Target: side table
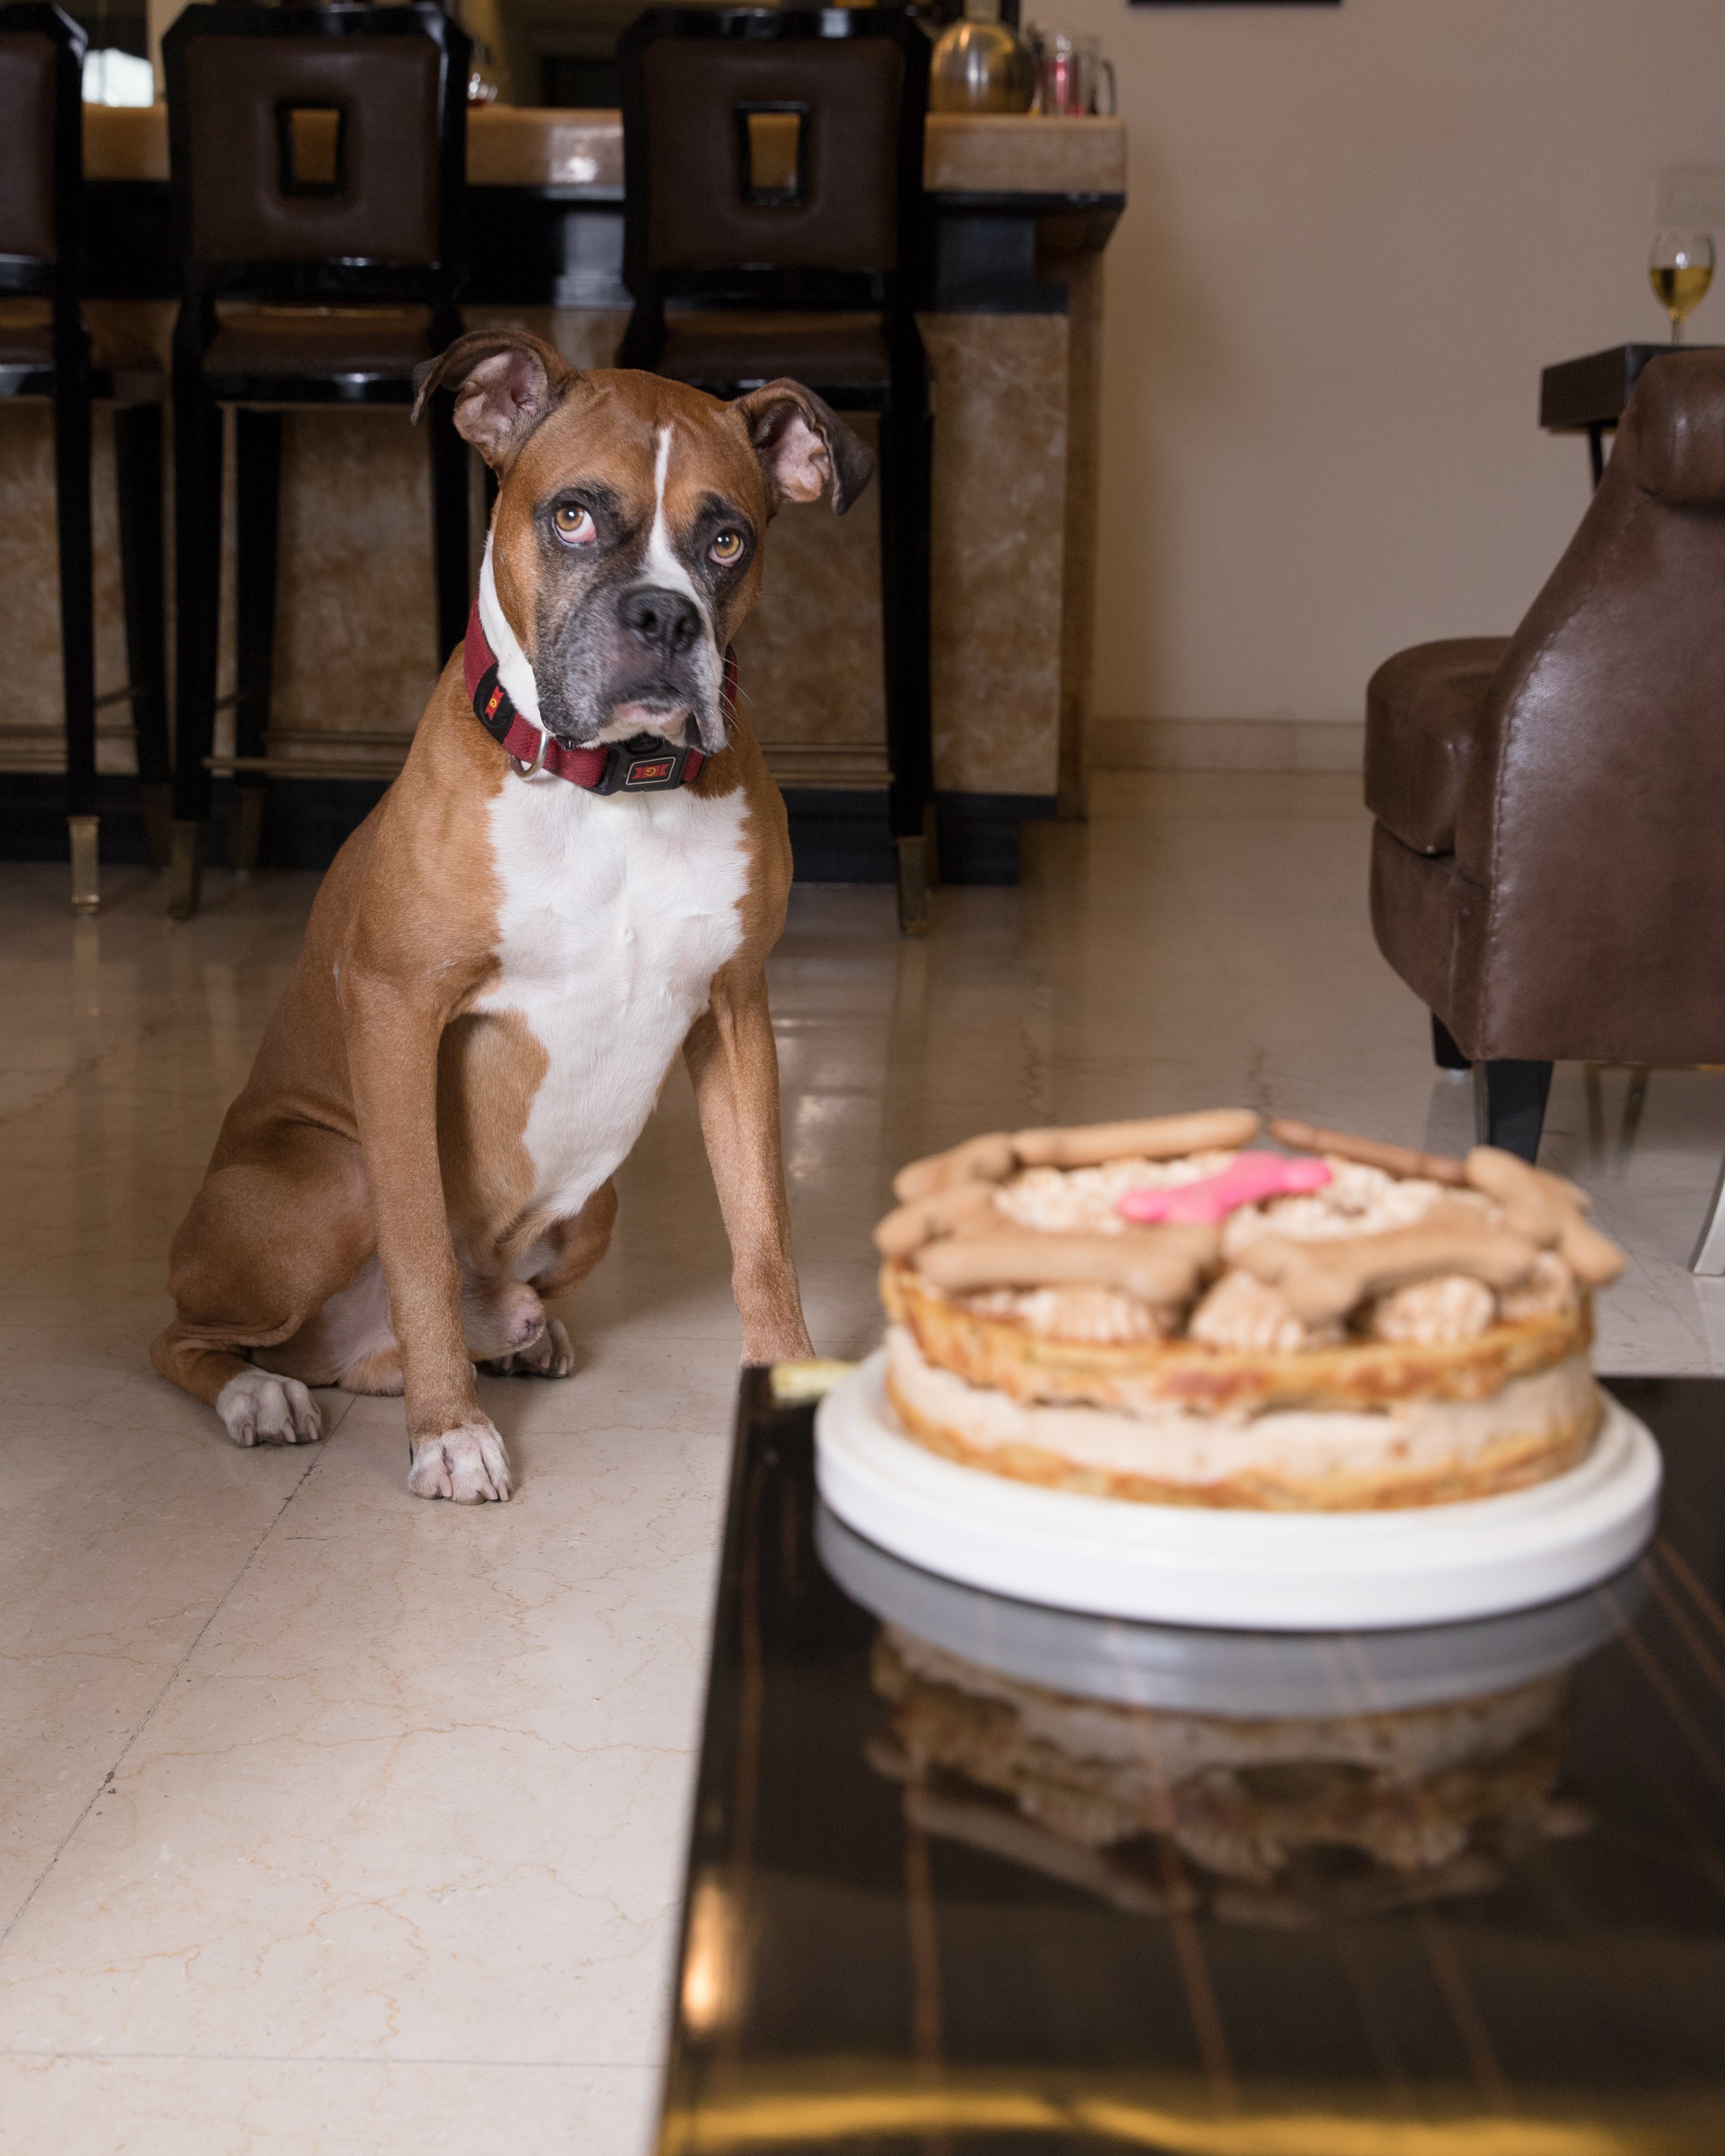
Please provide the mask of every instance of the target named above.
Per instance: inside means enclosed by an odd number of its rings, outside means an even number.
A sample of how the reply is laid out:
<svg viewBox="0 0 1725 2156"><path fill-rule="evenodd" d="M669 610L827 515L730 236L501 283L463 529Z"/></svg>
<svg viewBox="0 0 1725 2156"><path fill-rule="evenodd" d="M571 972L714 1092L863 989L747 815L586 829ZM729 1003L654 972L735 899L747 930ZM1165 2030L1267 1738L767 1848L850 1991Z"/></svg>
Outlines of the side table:
<svg viewBox="0 0 1725 2156"><path fill-rule="evenodd" d="M1719 349L1716 346L1630 343L1548 367L1542 372L1539 424L1550 431L1584 431L1588 436L1594 485L1598 486L1604 471L1603 436L1607 430L1615 430L1642 371L1649 362L1674 351Z"/></svg>

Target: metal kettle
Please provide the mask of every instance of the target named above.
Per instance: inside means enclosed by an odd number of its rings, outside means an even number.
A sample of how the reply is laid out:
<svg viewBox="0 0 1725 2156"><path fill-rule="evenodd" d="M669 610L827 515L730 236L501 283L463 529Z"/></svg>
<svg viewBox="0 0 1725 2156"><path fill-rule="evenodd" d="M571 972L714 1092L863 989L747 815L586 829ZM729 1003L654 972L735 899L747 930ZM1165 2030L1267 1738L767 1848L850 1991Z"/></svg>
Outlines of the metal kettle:
<svg viewBox="0 0 1725 2156"><path fill-rule="evenodd" d="M1036 87L1035 60L1029 46L999 18L999 0L965 0L965 18L951 25L937 40L931 60L929 110L939 113L1024 113L1034 100Z"/></svg>

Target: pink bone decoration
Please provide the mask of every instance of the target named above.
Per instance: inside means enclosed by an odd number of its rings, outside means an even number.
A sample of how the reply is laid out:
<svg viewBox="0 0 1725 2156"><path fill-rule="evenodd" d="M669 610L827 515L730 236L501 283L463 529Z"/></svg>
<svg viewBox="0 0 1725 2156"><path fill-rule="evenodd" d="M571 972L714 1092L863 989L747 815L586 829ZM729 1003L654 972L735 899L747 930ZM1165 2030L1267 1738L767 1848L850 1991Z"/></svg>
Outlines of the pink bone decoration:
<svg viewBox="0 0 1725 2156"><path fill-rule="evenodd" d="M1219 1223L1233 1209L1277 1197L1306 1194L1321 1188L1332 1180L1332 1171L1323 1160L1311 1157L1291 1158L1271 1152L1241 1152L1221 1172L1185 1184L1131 1190L1117 1201L1116 1213L1134 1223L1169 1222L1188 1224Z"/></svg>

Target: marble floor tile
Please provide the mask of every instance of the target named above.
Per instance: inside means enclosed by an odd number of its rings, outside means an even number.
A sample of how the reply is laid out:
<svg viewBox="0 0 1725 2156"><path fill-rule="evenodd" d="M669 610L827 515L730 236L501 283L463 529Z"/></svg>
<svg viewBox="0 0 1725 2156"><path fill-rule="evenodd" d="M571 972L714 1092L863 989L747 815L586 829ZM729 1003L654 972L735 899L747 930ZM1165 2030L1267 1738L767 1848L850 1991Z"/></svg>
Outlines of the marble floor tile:
<svg viewBox="0 0 1725 2156"><path fill-rule="evenodd" d="M237 1452L206 1410L153 1378L146 1344L165 1315L165 1248L293 957L315 879L216 877L199 921L169 925L153 877L116 870L99 919L69 917L60 870L0 865L0 976L10 1021L0 1071L8 1199L0 1210L0 2145L69 2156L426 2151L644 2154L653 2133L738 1341L725 1240L686 1081L676 1072L619 1183L622 1211L612 1255L562 1312L578 1348L570 1382L485 1381L520 1478L511 1505L461 1511L409 1498L399 1403L326 1395L331 1434L304 1450ZM1088 826L1030 826L1021 890L942 891L928 942L901 942L884 890L800 889L773 974L793 1216L812 1331L826 1353L865 1353L880 1329L868 1231L904 1158L985 1128L1238 1101L1453 1150L1471 1138L1471 1089L1432 1070L1424 1013L1375 954L1364 908L1368 826L1349 775L1107 774ZM1601 1307L1602 1364L1620 1369L1725 1370L1725 1286L1684 1269L1725 1143L1725 1076L1563 1070L1553 1086L1545 1158L1587 1183L1635 1263Z"/></svg>
<svg viewBox="0 0 1725 2156"><path fill-rule="evenodd" d="M0 1931L11 1926L132 1745L311 1463L308 1455L239 1454L191 1400L163 1387L139 1357L141 1335L64 1323L0 1328L6 1401L0 1446L7 1503L0 1540L0 1630L5 1712L0 1720Z"/></svg>
<svg viewBox="0 0 1725 2156"><path fill-rule="evenodd" d="M648 1406L616 1379L595 1387L580 1430L538 1430L534 1403L498 1402L518 1441L523 1489L516 1504L473 1515L453 1539L445 1512L408 1496L398 1402L361 1401L321 1447L245 1569L10 1935L0 1960L0 2017L26 2051L243 2056L265 2030L270 2051L290 2056L583 2060L645 2066L657 2058L667 1938L680 1891L685 1772L695 1734L724 1447L722 1422L704 1432L702 1387L674 1386ZM493 1386L490 1396L572 1389Z"/></svg>
<svg viewBox="0 0 1725 2156"><path fill-rule="evenodd" d="M629 2152L651 2145L661 2079L657 2069L523 2061L497 2067L420 2059L399 2066L360 2060L203 2059L117 2056L0 2061L0 2112L10 2146L45 2156L174 2156L206 2148L227 2156L368 2156L409 2149L417 2156L570 2156L570 2152Z"/></svg>

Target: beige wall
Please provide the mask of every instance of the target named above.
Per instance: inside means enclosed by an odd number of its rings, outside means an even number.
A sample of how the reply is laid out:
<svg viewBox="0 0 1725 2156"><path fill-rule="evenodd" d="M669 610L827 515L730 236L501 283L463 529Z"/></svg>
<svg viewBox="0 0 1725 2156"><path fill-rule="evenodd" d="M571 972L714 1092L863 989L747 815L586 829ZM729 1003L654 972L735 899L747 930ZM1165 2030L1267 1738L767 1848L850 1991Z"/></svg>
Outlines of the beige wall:
<svg viewBox="0 0 1725 2156"><path fill-rule="evenodd" d="M1100 33L1116 63L1130 133L1131 203L1108 252L1096 713L1105 718L1354 720L1371 668L1398 647L1432 636L1507 631L1555 562L1587 500L1585 445L1536 428L1541 364L1664 331L1644 276L1653 182L1665 167L1725 165L1725 8L1717 0L1344 0L1341 8L1127 8L1118 0L1058 0L1062 25ZM1725 292L1715 290L1692 321L1697 340L1725 341Z"/></svg>

